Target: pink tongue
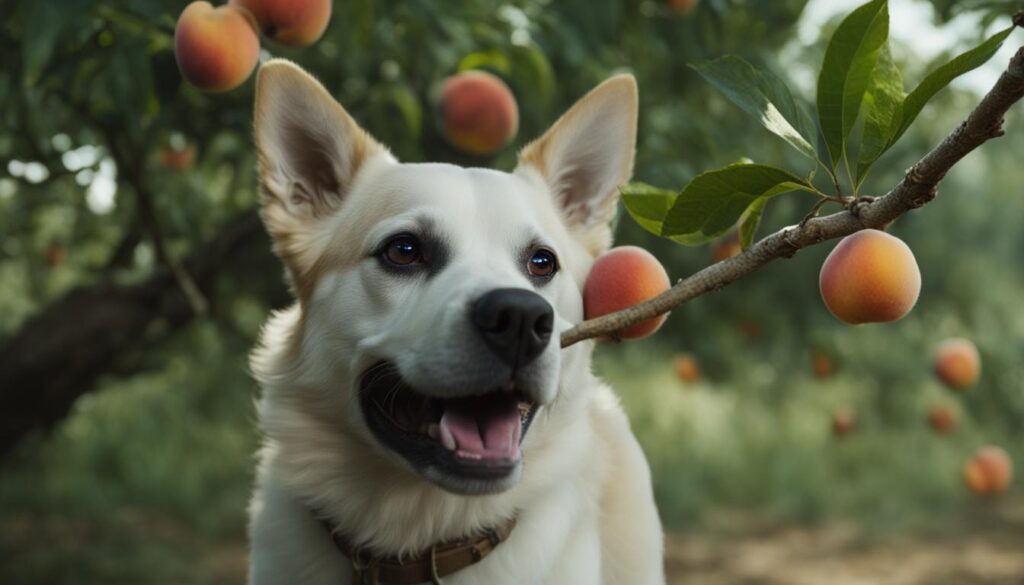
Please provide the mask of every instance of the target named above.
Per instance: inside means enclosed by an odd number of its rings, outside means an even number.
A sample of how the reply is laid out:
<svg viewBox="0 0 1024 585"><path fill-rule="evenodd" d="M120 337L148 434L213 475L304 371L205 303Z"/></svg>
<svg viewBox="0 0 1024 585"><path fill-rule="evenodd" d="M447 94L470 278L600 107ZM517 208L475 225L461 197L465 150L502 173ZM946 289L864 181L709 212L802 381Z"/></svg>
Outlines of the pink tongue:
<svg viewBox="0 0 1024 585"><path fill-rule="evenodd" d="M456 455L468 459L493 460L514 460L520 456L519 445L521 422L517 401L512 397L502 397L488 396L487 398L451 401L447 404L440 423L442 437L447 433L454 439Z"/></svg>

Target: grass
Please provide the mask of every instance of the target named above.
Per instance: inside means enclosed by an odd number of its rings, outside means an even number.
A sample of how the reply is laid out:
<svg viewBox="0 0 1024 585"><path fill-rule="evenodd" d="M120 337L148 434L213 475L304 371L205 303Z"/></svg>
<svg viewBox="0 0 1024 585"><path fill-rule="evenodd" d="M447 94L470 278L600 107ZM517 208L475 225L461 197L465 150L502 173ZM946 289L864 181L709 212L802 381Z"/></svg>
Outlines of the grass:
<svg viewBox="0 0 1024 585"><path fill-rule="evenodd" d="M619 392L653 468L655 493L667 528L692 535L725 534L788 526L851 525L871 540L893 535L958 534L959 527L984 517L990 504L967 495L960 476L962 461L980 445L994 442L1008 448L1022 469L1018 426L1023 410L1019 383L1024 374L1015 345L1002 345L977 334L985 366L982 384L962 396L941 388L929 371L930 352L938 336L957 334L966 326L949 318L949 307L920 308L911 318L883 328L813 326L815 339L801 339L802 325L784 326L785 315L765 313L758 330L730 320L697 322L709 306L697 304L673 315L667 336L597 350L596 368ZM0 491L0 556L17 561L0 563L1 583L241 583L245 565L245 513L257 444L252 402L257 390L245 370L244 355L250 343L200 323L175 342L163 369L104 383L103 389L80 400L71 416L49 436L33 437L4 465ZM1013 296L997 297L973 311L974 329L999 327L1013 337L1022 331L1021 317L993 321L990 315L1010 310ZM962 422L954 434L936 437L924 422L929 407L937 402L955 406ZM702 378L690 384L676 380L670 361L676 350L692 351L702 363ZM855 407L859 416L858 431L840 440L830 433L831 414L838 407ZM841 358L836 373L827 379L815 379L810 370L810 350L823 347ZM684 338L678 331L704 331L707 335ZM1023 495L1018 483L1008 501Z"/></svg>

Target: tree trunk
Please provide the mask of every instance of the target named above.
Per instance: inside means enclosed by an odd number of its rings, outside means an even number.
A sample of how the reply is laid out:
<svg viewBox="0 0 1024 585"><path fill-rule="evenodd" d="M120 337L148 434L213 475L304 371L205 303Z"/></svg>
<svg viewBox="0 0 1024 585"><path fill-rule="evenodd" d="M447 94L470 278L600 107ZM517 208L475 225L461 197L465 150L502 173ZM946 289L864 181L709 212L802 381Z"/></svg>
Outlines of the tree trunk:
<svg viewBox="0 0 1024 585"><path fill-rule="evenodd" d="M170 273L163 270L142 283L130 285L104 283L76 288L29 320L10 338L0 345L0 459L6 456L22 437L33 430L49 428L64 417L78 398L92 389L99 377L113 368L122 356L143 347L155 329L165 335L181 329L195 317L185 296ZM200 247L184 264L202 294L210 299L218 277L228 272L243 278L252 270L232 270L241 264L246 254L255 251L261 256L261 266L271 266L270 246L255 211L238 216L224 225L217 236Z"/></svg>

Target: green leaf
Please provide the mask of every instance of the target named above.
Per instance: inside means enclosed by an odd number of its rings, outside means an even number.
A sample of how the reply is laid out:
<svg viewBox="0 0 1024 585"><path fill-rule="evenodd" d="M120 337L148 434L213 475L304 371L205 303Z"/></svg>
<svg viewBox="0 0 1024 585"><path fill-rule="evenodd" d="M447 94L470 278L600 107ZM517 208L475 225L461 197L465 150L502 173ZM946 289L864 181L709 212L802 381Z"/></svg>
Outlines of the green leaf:
<svg viewBox="0 0 1024 585"><path fill-rule="evenodd" d="M34 85L37 81L39 75L50 59L58 42L61 38L65 21L61 18L66 11L56 4L47 2L23 2L21 6L22 10L22 21L21 25L24 32L22 56L24 72L24 80L27 85Z"/></svg>
<svg viewBox="0 0 1024 585"><path fill-rule="evenodd" d="M743 250L749 249L752 244L765 209L769 197L762 197L755 200L742 215L739 221L739 240Z"/></svg>
<svg viewBox="0 0 1024 585"><path fill-rule="evenodd" d="M892 58L887 44L881 52L873 73L871 83L865 96L862 108L864 112L864 128L859 152L855 185L859 187L873 164L889 147L900 125L905 94L902 75Z"/></svg>
<svg viewBox="0 0 1024 585"><path fill-rule="evenodd" d="M498 50L491 50L471 53L463 58L458 65L459 72L464 71L480 69L490 69L505 75L509 74L511 67L508 57L502 52Z"/></svg>
<svg viewBox="0 0 1024 585"><path fill-rule="evenodd" d="M856 9L841 22L829 43L818 79L817 100L819 120L834 169L845 154L845 144L856 121L865 93L868 89L878 56L888 37L888 8L886 0L874 0Z"/></svg>
<svg viewBox="0 0 1024 585"><path fill-rule="evenodd" d="M890 140L890 146L898 140L907 129L930 99L939 91L945 87L954 79L980 66L989 60L998 50L1004 41L1015 27L1010 27L997 33L976 47L958 56L929 74L906 98L903 104L901 122L898 129Z"/></svg>
<svg viewBox="0 0 1024 585"><path fill-rule="evenodd" d="M691 65L699 74L718 89L731 101L756 119L767 129L783 139L800 152L813 160L817 160L817 152L812 144L815 140L816 129L805 109L795 100L786 84L768 70L759 70L743 59L730 55L712 61Z"/></svg>
<svg viewBox="0 0 1024 585"><path fill-rule="evenodd" d="M640 182L632 182L621 187L622 200L627 210L636 222L646 230L661 237L663 220L677 197L679 192L659 188ZM701 242L685 236L677 236L668 238L683 245L697 245Z"/></svg>
<svg viewBox="0 0 1024 585"><path fill-rule="evenodd" d="M689 183L675 199L664 218L662 229L662 236L686 236L691 242L702 243L717 237L732 227L748 208L760 198L769 198L789 191L800 190L815 192L813 187L803 179L787 171L772 166L759 164L729 166L702 174Z"/></svg>

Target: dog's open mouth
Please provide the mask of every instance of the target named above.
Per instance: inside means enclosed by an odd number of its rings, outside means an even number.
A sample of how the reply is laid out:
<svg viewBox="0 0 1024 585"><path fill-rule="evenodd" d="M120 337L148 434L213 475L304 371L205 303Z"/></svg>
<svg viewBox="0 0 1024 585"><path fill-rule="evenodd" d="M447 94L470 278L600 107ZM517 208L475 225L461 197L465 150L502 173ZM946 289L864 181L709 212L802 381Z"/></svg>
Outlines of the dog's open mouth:
<svg viewBox="0 0 1024 585"><path fill-rule="evenodd" d="M462 491L490 491L478 483L507 478L518 469L522 457L520 445L536 411L536 405L516 389L498 388L474 396L444 399L417 393L404 382L394 366L386 362L381 362L366 370L361 379L361 405L369 427L383 444L400 455L421 472L433 469L427 476L447 488ZM438 474L475 481L476 487L454 486L437 478Z"/></svg>

